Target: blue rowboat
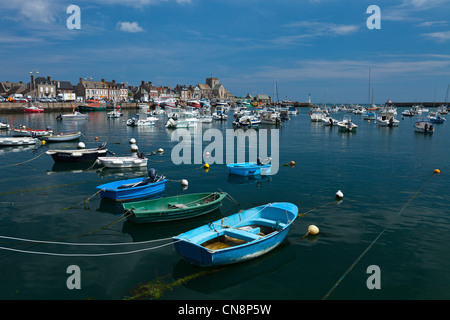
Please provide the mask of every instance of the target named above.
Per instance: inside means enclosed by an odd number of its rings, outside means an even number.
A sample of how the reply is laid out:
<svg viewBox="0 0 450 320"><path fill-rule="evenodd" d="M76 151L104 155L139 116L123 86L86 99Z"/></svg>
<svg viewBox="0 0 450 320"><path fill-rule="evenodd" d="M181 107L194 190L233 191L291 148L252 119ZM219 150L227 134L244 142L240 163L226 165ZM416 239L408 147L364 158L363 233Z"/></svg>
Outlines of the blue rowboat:
<svg viewBox="0 0 450 320"><path fill-rule="evenodd" d="M143 198L163 192L165 189L165 185L166 181L164 177L156 175L154 169L149 169L149 177L143 177L131 179L117 181L97 186L99 193L102 198L108 198L117 201L125 201L139 199Z"/></svg>
<svg viewBox="0 0 450 320"><path fill-rule="evenodd" d="M241 262L258 257L274 249L285 239L293 222L298 214L298 207L291 203L282 202L278 203L271 203L246 210L189 231L172 238L176 250L185 260L194 265L204 267L217 266Z"/></svg>
<svg viewBox="0 0 450 320"><path fill-rule="evenodd" d="M271 166L271 164L262 164L259 160L258 162L236 163L227 165L229 174L233 174L243 176L262 175L260 174L265 175L270 174Z"/></svg>

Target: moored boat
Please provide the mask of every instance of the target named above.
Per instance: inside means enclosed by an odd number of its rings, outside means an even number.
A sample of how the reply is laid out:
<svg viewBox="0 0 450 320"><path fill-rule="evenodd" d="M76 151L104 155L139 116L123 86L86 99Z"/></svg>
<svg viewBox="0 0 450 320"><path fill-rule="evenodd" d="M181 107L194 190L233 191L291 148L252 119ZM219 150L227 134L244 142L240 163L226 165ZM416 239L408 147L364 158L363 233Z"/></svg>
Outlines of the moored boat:
<svg viewBox="0 0 450 320"><path fill-rule="evenodd" d="M96 188L99 190L100 197L118 201L126 201L139 199L161 193L165 190L165 184L166 180L164 176L156 175L156 171L153 169L148 170L148 177L143 177L131 179L117 181L97 186Z"/></svg>
<svg viewBox="0 0 450 320"><path fill-rule="evenodd" d="M0 146L17 146L28 145L32 145L36 144L39 140L40 139L28 137L0 137Z"/></svg>
<svg viewBox="0 0 450 320"><path fill-rule="evenodd" d="M100 157L96 160L100 163L109 168L130 168L145 167L147 166L148 160L142 153L139 153L135 156L113 157Z"/></svg>
<svg viewBox="0 0 450 320"><path fill-rule="evenodd" d="M24 112L27 113L43 113L44 111L45 110L41 107L37 107L32 104L28 106L25 106L24 108Z"/></svg>
<svg viewBox="0 0 450 320"><path fill-rule="evenodd" d="M215 192L211 193L202 193L184 194L176 196L166 197L153 200L145 200L137 202L131 202L123 204L124 209L130 214L127 218L129 222L134 224L158 222L177 220L191 218L209 213L219 208L227 195L225 192Z"/></svg>
<svg viewBox="0 0 450 320"><path fill-rule="evenodd" d="M80 113L79 111L73 111L72 113L68 114L62 114L58 115L56 119L59 120L85 120L89 118L89 115Z"/></svg>
<svg viewBox="0 0 450 320"><path fill-rule="evenodd" d="M106 148L106 143L104 143L97 148L92 148L84 149L84 143L80 142L77 149L53 149L46 151L46 155L51 155L55 162L80 162L95 161L98 157L106 155L109 151Z"/></svg>
<svg viewBox="0 0 450 320"><path fill-rule="evenodd" d="M52 130L48 128L44 130L27 129L13 128L12 131L11 135L14 137L38 137L47 136L53 134L53 130Z"/></svg>
<svg viewBox="0 0 450 320"><path fill-rule="evenodd" d="M258 158L257 162L236 163L232 164L228 164L227 166L229 174L233 174L242 176L263 175L269 175L271 171L270 157L269 159L269 163L263 163Z"/></svg>
<svg viewBox="0 0 450 320"><path fill-rule="evenodd" d="M81 132L75 132L73 133L66 133L52 134L47 136L43 136L39 138L40 140L48 142L63 142L76 140L80 138L81 134Z"/></svg>
<svg viewBox="0 0 450 320"><path fill-rule="evenodd" d="M103 111L107 110L107 107L106 103L98 101L99 100L86 100L84 104L78 106L79 111Z"/></svg>
<svg viewBox="0 0 450 320"><path fill-rule="evenodd" d="M415 132L430 134L434 133L434 125L427 119L419 119L414 123Z"/></svg>
<svg viewBox="0 0 450 320"><path fill-rule="evenodd" d="M298 214L298 207L293 203L271 203L245 210L181 234L173 238L174 247L183 259L196 266L206 267L232 264L256 258L272 250L283 242Z"/></svg>
<svg viewBox="0 0 450 320"><path fill-rule="evenodd" d="M343 121L338 122L338 126L340 131L345 132L356 132L358 127L357 125L353 123L351 119L343 119Z"/></svg>

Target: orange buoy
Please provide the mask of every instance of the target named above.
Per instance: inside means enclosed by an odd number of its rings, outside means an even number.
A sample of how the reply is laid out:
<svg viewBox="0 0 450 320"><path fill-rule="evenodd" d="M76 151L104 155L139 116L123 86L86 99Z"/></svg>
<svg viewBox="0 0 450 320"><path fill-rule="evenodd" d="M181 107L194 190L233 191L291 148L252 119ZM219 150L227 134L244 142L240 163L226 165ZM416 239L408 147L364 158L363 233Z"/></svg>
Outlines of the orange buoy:
<svg viewBox="0 0 450 320"><path fill-rule="evenodd" d="M435 169L434 172L434 174L440 174L440 170L439 169Z"/></svg>
<svg viewBox="0 0 450 320"><path fill-rule="evenodd" d="M95 137L95 140L98 141L98 137Z"/></svg>
<svg viewBox="0 0 450 320"><path fill-rule="evenodd" d="M295 166L295 162L294 161L290 161L290 165L291 167Z"/></svg>

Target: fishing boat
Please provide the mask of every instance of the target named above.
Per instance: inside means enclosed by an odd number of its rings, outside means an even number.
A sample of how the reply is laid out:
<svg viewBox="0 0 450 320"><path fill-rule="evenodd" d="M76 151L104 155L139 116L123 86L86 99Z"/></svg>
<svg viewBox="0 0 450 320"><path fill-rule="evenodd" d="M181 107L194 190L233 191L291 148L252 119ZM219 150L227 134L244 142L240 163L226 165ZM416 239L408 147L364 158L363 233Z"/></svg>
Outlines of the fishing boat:
<svg viewBox="0 0 450 320"><path fill-rule="evenodd" d="M101 198L106 198L117 201L124 201L140 199L153 195L161 193L165 190L165 186L166 180L164 176L156 175L156 171L153 168L148 171L148 177L143 177L131 179L117 181L97 186Z"/></svg>
<svg viewBox="0 0 450 320"><path fill-rule="evenodd" d="M48 128L44 130L27 129L14 128L12 131L11 135L14 137L38 137L49 136L49 135L53 134L53 130L52 130Z"/></svg>
<svg viewBox="0 0 450 320"><path fill-rule="evenodd" d="M216 107L216 109L212 116L214 120L227 120L228 116L225 114L223 109L219 107Z"/></svg>
<svg viewBox="0 0 450 320"><path fill-rule="evenodd" d="M260 117L260 123L263 124L269 124L280 125L281 123L281 118L279 113L277 112L273 112L269 111L267 112L263 112Z"/></svg>
<svg viewBox="0 0 450 320"><path fill-rule="evenodd" d="M249 128L257 126L261 123L261 119L257 116L249 115L245 115L236 119L232 124L238 128L244 127L248 127Z"/></svg>
<svg viewBox="0 0 450 320"><path fill-rule="evenodd" d="M443 117L442 118L439 112L435 112L437 113L430 113L428 117L430 122L433 123L443 123L447 120Z"/></svg>
<svg viewBox="0 0 450 320"><path fill-rule="evenodd" d="M195 128L199 122L198 119L194 120L193 119L179 120L178 121L171 118L170 117L166 123L165 127L169 129L188 128Z"/></svg>
<svg viewBox="0 0 450 320"><path fill-rule="evenodd" d="M402 113L402 116L411 117L412 117L416 114L412 111L407 109L406 111L405 109Z"/></svg>
<svg viewBox="0 0 450 320"><path fill-rule="evenodd" d="M7 123L3 123L0 118L0 130L8 130L10 129L10 125Z"/></svg>
<svg viewBox="0 0 450 320"><path fill-rule="evenodd" d="M427 119L419 119L414 123L415 132L430 134L434 133L434 125Z"/></svg>
<svg viewBox="0 0 450 320"><path fill-rule="evenodd" d="M138 113L135 117L128 119L126 123L128 127L129 126L135 127L138 126L153 126L155 125L158 118L154 117L140 118Z"/></svg>
<svg viewBox="0 0 450 320"><path fill-rule="evenodd" d="M383 127L398 127L400 121L396 119L395 118L394 113L391 111L385 111L387 112L382 112L378 118L377 116L377 125Z"/></svg>
<svg viewBox="0 0 450 320"><path fill-rule="evenodd" d="M40 141L36 138L26 137L0 137L0 146L16 146L33 145Z"/></svg>
<svg viewBox="0 0 450 320"><path fill-rule="evenodd" d="M243 176L262 175L266 175L270 174L271 170L271 165L270 163L271 159L269 158L267 163L263 163L258 157L257 162L236 163L227 165L228 171L229 174L233 174Z"/></svg>
<svg viewBox="0 0 450 320"><path fill-rule="evenodd" d="M98 157L97 162L103 165L108 168L130 168L147 167L148 160L142 152L136 154L136 156L113 157Z"/></svg>
<svg viewBox="0 0 450 320"><path fill-rule="evenodd" d="M211 193L202 193L184 194L176 196L160 198L153 200L147 200L136 202L130 202L122 205L128 214L127 220L131 223L135 224L160 222L184 219L195 217L209 213L219 208L227 195L225 192L215 192Z"/></svg>
<svg viewBox="0 0 450 320"><path fill-rule="evenodd" d="M343 121L338 122L338 126L340 131L345 132L356 132L358 127L357 125L353 123L351 119L343 119Z"/></svg>
<svg viewBox="0 0 450 320"><path fill-rule="evenodd" d="M364 120L376 120L376 116L375 112L371 111L369 111L365 113L363 117Z"/></svg>
<svg viewBox="0 0 450 320"><path fill-rule="evenodd" d="M314 107L313 109L312 107L310 114L310 118L312 122L320 122L325 118L326 114L326 112L320 108L318 107Z"/></svg>
<svg viewBox="0 0 450 320"><path fill-rule="evenodd" d="M338 126L336 125L340 122L338 120L333 118L329 116L326 116L326 117L322 119L322 122L324 126Z"/></svg>
<svg viewBox="0 0 450 320"><path fill-rule="evenodd" d="M43 113L44 111L45 110L41 107L37 107L32 104L28 106L25 106L24 109L24 113Z"/></svg>
<svg viewBox="0 0 450 320"><path fill-rule="evenodd" d="M106 155L110 151L106 147L106 143L104 143L97 148L92 148L84 149L84 143L80 142L78 145L78 149L67 150L65 149L53 149L46 151L46 155L51 155L55 162L80 162L95 161L98 157Z"/></svg>
<svg viewBox="0 0 450 320"><path fill-rule="evenodd" d="M73 111L72 113L68 114L62 114L58 115L56 119L59 120L87 120L89 117L89 115L80 113L79 111Z"/></svg>
<svg viewBox="0 0 450 320"><path fill-rule="evenodd" d="M271 203L242 211L227 217L188 231L172 238L175 249L181 257L193 265L203 267L226 265L250 260L265 254L274 249L283 242L298 214L298 207L291 203L282 202L278 203Z"/></svg>
<svg viewBox="0 0 450 320"><path fill-rule="evenodd" d="M102 111L107 110L107 106L106 103L101 102L97 100L86 100L84 104L78 106L78 110L81 111Z"/></svg>
<svg viewBox="0 0 450 320"><path fill-rule="evenodd" d="M116 108L118 109L114 109L114 110L107 113L107 118L119 118L123 116L123 114L120 109Z"/></svg>
<svg viewBox="0 0 450 320"><path fill-rule="evenodd" d="M74 132L72 133L65 133L53 134L46 136L45 136L38 138L42 141L51 142L63 142L76 140L80 138L81 134L81 132Z"/></svg>

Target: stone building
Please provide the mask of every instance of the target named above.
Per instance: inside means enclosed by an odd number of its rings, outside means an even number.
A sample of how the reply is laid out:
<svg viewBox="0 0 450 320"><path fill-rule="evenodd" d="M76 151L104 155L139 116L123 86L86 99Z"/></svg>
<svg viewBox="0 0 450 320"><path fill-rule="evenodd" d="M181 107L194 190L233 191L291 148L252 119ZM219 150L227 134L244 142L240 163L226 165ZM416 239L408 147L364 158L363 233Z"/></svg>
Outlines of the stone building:
<svg viewBox="0 0 450 320"><path fill-rule="evenodd" d="M126 101L128 98L128 90L124 83L117 83L115 79L110 82L106 82L105 79L101 79L101 81L85 80L87 79L80 78L79 82L75 90L77 95L77 97L81 97L85 100L90 99L99 100L122 101Z"/></svg>

